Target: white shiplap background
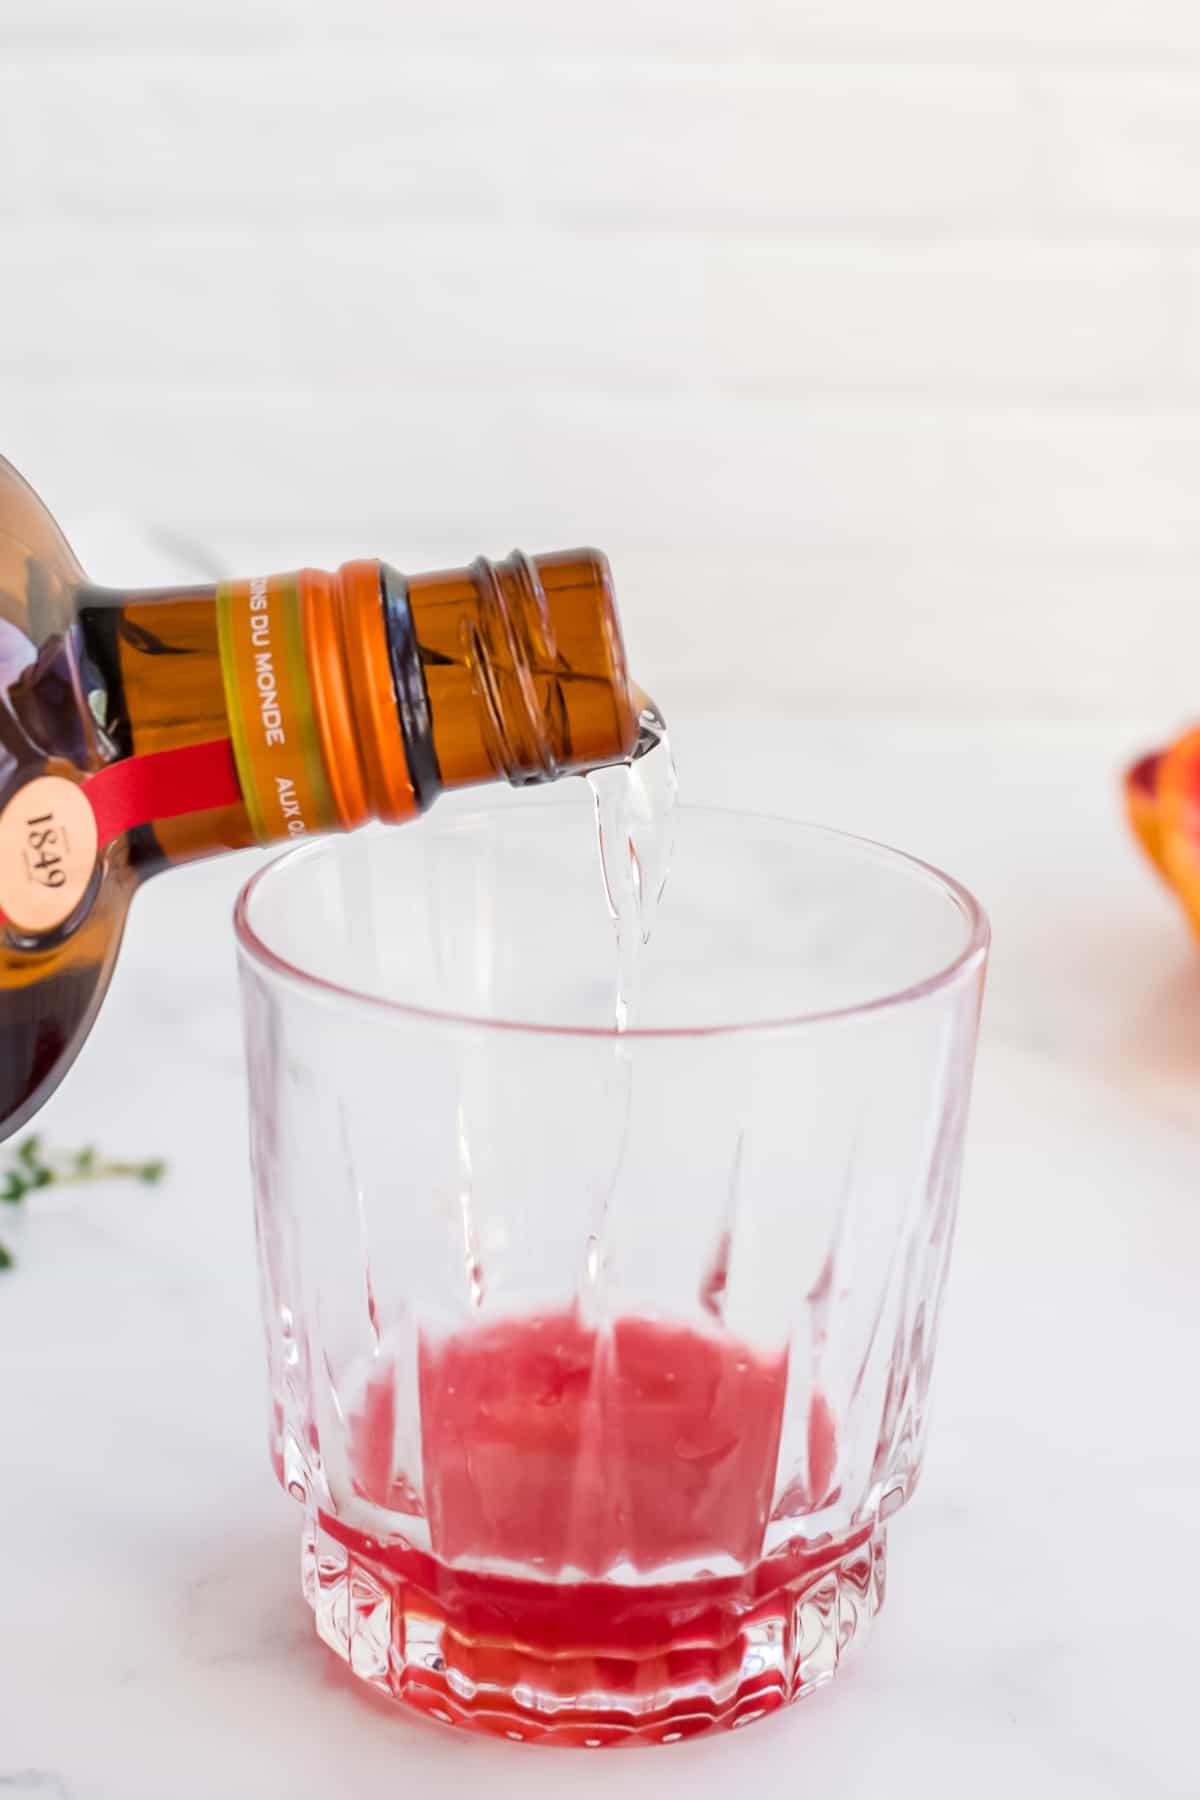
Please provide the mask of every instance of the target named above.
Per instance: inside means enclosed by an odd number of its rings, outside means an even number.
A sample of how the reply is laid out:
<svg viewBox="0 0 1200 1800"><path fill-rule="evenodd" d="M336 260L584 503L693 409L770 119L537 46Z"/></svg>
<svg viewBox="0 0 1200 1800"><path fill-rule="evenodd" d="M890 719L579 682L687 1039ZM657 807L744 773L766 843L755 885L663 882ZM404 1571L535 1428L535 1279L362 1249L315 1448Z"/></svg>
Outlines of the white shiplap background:
<svg viewBox="0 0 1200 1800"><path fill-rule="evenodd" d="M595 540L612 554L635 663L664 704L748 712L1180 717L1200 705L1200 3L1189 0L294 0L6 0L0 6L0 441L102 563L121 513L154 531L163 562L252 570L378 552L405 567Z"/></svg>

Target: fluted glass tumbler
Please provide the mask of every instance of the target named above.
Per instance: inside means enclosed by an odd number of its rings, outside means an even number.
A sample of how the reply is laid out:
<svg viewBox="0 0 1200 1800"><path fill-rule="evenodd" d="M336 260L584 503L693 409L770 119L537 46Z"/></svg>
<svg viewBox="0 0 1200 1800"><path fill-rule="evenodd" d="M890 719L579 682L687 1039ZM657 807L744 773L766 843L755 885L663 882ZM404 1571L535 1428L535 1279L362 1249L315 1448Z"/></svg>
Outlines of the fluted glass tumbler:
<svg viewBox="0 0 1200 1800"><path fill-rule="evenodd" d="M304 1508L302 1582L321 1636L370 1686L444 1721L519 1739L584 1744L670 1740L754 1719L829 1679L883 1601L887 1524L919 1474L940 1300L947 1269L987 943L986 918L961 886L918 861L848 836L775 818L680 808L668 887L640 967L635 1029L613 1030L616 953L585 792L506 806L300 847L255 876L237 904L275 1470Z"/></svg>

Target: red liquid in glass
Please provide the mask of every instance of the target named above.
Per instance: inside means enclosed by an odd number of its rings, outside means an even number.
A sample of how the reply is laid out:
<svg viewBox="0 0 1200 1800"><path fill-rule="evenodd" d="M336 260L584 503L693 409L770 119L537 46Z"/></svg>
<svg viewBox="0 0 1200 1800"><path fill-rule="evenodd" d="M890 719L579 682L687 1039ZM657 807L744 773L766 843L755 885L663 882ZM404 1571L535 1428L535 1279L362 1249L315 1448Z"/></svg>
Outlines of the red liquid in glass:
<svg viewBox="0 0 1200 1800"><path fill-rule="evenodd" d="M835 1565L859 1562L863 1583L878 1579L869 1526L840 1541L794 1539L764 1560L762 1548L774 1485L787 1378L787 1356L760 1356L728 1340L644 1320L624 1319L603 1335L565 1313L499 1324L422 1348L419 1374L425 1507L433 1554L372 1537L322 1513L325 1579L346 1580L350 1608L386 1619L391 1648L376 1683L436 1716L516 1737L594 1743L648 1736L667 1738L757 1715L795 1693L801 1660L799 1604ZM411 1510L412 1488L392 1465L396 1394L393 1371L373 1373L349 1430L355 1486L365 1500ZM818 1392L809 1411L808 1484L823 1498L836 1462L835 1428L827 1405ZM690 1578L656 1579L654 1572L684 1565L698 1572ZM510 1571L480 1571L503 1561Z"/></svg>

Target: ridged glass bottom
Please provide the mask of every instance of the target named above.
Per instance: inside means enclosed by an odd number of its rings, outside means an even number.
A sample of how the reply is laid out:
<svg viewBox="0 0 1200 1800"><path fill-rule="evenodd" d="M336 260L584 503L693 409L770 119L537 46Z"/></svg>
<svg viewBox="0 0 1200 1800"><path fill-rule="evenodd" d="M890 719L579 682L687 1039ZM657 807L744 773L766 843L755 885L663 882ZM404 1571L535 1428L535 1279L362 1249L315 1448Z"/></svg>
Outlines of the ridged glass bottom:
<svg viewBox="0 0 1200 1800"><path fill-rule="evenodd" d="M443 1722L516 1740L589 1746L674 1741L717 1728L738 1728L831 1680L847 1652L861 1642L884 1596L886 1527L864 1528L837 1543L792 1543L740 1576L640 1587L601 1582L562 1584L464 1572L403 1544L380 1544L311 1509L305 1523L303 1580L321 1638L370 1686Z"/></svg>

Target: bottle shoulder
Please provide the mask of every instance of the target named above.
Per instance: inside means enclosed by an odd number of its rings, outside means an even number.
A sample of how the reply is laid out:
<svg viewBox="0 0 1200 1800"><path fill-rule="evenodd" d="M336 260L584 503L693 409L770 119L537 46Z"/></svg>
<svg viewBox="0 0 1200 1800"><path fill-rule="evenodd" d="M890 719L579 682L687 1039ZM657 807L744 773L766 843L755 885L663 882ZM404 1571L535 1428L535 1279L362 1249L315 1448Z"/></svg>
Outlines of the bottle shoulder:
<svg viewBox="0 0 1200 1800"><path fill-rule="evenodd" d="M76 597L85 577L59 526L31 488L7 461L0 457L0 794L26 779L30 765L61 766L87 770L103 759L80 674L76 620Z"/></svg>
<svg viewBox="0 0 1200 1800"><path fill-rule="evenodd" d="M4 458L0 456L0 618L36 643L69 625L75 592L84 579L83 572L61 528L30 486Z"/></svg>
<svg viewBox="0 0 1200 1800"><path fill-rule="evenodd" d="M20 825L17 861L41 872L47 884L64 880L61 837L51 816L13 820L25 797L53 789L54 777L75 784L112 754L91 708L76 610L85 577L63 534L32 488L0 457L0 824L10 838ZM66 918L36 936L11 917L0 924L0 1138L17 1128L38 1109L69 1068L107 987L136 879L125 844L102 851L78 905Z"/></svg>

